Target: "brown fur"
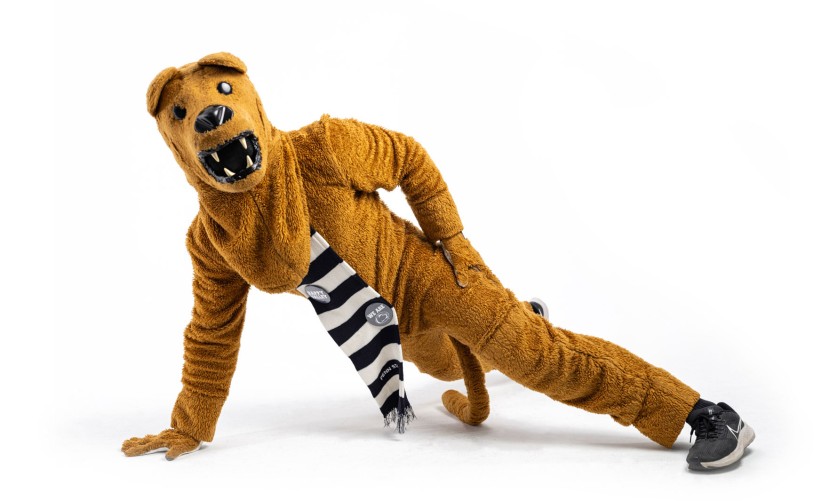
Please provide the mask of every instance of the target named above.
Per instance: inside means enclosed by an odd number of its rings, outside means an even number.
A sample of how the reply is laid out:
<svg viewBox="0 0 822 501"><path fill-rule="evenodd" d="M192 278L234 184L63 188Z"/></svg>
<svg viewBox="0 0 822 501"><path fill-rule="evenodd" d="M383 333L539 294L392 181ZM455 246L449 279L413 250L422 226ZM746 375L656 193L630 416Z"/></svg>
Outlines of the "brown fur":
<svg viewBox="0 0 822 501"><path fill-rule="evenodd" d="M187 244L194 268L192 321L185 331L185 359L182 390L172 413L172 430L198 441L211 441L235 369L249 285L271 293L292 291L305 275L309 260L309 226L313 226L368 284L396 306L404 356L424 372L445 380L460 379L466 367L467 401L446 393L446 406L466 422L479 422L487 416L487 393L483 387L481 367L493 367L522 384L562 402L594 412L612 415L620 424L632 424L657 443L671 446L699 395L665 371L608 342L555 327L501 285L462 233L463 227L444 179L423 148L409 136L356 121L323 118L293 133L278 131L268 120L241 60L221 52L180 68L163 70L148 88L147 108L199 198L200 209L188 232ZM262 160L260 169L235 183L220 183L206 171L197 154L215 147L248 129L258 137ZM230 106L235 117L213 130L199 134L193 129L197 113L214 103ZM380 200L377 189L402 188L420 227L395 216ZM228 81L234 90L229 96L217 93L217 83ZM187 109L184 120L175 119L171 110L176 105ZM142 450L127 441L122 448L128 453Z"/></svg>
<svg viewBox="0 0 822 501"><path fill-rule="evenodd" d="M448 390L442 396L442 402L446 409L466 424L477 426L487 419L490 412L490 399L486 388L483 367L477 358L471 353L470 349L455 339L450 338L456 349L463 372L465 385L467 390L467 397L455 390Z"/></svg>

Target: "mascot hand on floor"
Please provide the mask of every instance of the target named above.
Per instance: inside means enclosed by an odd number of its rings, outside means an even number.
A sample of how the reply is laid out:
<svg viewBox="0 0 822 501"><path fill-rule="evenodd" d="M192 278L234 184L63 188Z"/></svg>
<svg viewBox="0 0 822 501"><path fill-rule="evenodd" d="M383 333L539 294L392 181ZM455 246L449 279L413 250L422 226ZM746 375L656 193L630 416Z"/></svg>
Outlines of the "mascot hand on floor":
<svg viewBox="0 0 822 501"><path fill-rule="evenodd" d="M414 415L403 386L403 361L413 362L422 372L443 380L464 379L468 395L452 390L443 395L444 406L464 423L479 425L489 414L489 399L484 384L484 371L495 369L528 388L575 407L612 416L619 424L632 425L655 442L670 448L687 422L698 436L686 459L691 469L721 468L737 461L754 437L753 431L726 403L713 404L664 370L607 341L552 326L539 302L519 300L494 276L462 233L464 228L442 175L422 147L408 136L354 120L324 117L291 133L278 130L269 121L241 60L231 54L217 53L181 67L164 69L151 83L147 95L147 109L199 199L199 210L188 231L186 242L194 268L192 318L184 333L183 386L172 412L170 430L125 441L121 449L128 457L163 450L169 459L197 450L202 442L211 441L236 366L249 286L271 293L287 292L302 295L311 303L325 329L354 365L387 423L402 432ZM420 227L393 214L379 198L378 190L401 187Z"/></svg>

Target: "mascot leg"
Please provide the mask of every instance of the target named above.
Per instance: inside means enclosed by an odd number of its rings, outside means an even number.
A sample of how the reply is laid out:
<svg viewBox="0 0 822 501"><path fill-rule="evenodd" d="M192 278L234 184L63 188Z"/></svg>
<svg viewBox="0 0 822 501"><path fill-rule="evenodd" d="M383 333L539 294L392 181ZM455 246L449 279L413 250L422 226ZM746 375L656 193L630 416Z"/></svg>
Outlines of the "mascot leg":
<svg viewBox="0 0 822 501"><path fill-rule="evenodd" d="M404 260L398 279L397 301L401 331L421 335L431 331L446 332L482 360L526 387L545 394L555 400L595 413L610 414L619 424L632 425L655 442L670 448L682 429L687 417L700 395L670 374L611 342L556 327L491 277L482 277L469 287L461 288L455 283L453 271L441 252L416 236L409 236ZM446 407L461 418L472 413L461 409L466 403L452 395ZM466 385L471 384L470 377L466 375Z"/></svg>
<svg viewBox="0 0 822 501"><path fill-rule="evenodd" d="M401 344L404 359L413 363L422 372L444 381L453 381L463 378L463 373L460 366L460 359L450 337L442 330L433 329L423 333L418 333L407 334L401 330ZM398 313L400 318L403 316Z"/></svg>

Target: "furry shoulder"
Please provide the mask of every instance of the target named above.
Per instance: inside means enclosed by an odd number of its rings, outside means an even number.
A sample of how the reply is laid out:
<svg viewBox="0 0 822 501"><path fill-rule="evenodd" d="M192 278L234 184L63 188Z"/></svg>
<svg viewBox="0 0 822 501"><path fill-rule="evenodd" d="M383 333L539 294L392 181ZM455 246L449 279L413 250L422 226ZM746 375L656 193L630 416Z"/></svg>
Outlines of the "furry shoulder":
<svg viewBox="0 0 822 501"><path fill-rule="evenodd" d="M333 131L337 122L342 122L346 120L336 119L324 114L320 119L299 129L286 133L294 148L302 175L320 184L344 185L345 178L335 151L335 147L332 139Z"/></svg>

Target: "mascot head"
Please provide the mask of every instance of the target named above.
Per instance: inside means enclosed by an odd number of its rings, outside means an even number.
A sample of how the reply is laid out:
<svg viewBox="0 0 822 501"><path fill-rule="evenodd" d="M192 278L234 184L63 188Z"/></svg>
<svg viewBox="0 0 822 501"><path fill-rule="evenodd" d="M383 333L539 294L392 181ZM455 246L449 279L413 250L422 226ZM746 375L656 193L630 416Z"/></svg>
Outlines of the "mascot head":
<svg viewBox="0 0 822 501"><path fill-rule="evenodd" d="M243 192L256 186L265 175L267 153L271 150L272 128L266 117L257 93L246 74L246 66L239 58L227 53L218 53L204 57L198 61L179 68L166 68L154 78L147 92L147 110L156 120L160 131L191 184L196 187L203 183L224 192Z"/></svg>
<svg viewBox="0 0 822 501"><path fill-rule="evenodd" d="M177 68L166 68L154 78L147 91L147 108L190 183L198 191L201 209L195 222L232 268L247 281L268 292L280 292L295 288L306 274L310 257L310 230L307 203L296 156L286 135L274 129L266 117L256 91L246 75L246 66L239 58L227 53L217 53Z"/></svg>

